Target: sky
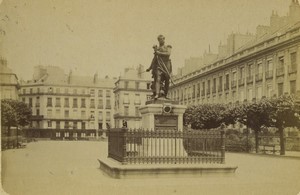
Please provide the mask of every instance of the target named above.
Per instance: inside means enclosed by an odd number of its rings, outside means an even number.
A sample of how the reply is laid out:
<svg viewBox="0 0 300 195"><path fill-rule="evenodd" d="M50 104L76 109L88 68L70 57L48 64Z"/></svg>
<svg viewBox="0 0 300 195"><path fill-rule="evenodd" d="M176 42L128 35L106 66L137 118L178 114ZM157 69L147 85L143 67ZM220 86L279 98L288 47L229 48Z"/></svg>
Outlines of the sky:
<svg viewBox="0 0 300 195"><path fill-rule="evenodd" d="M225 43L227 37L231 32L254 33L257 25L269 25L269 18L273 10L278 11L279 16L287 15L291 0L96 0L4 0L0 1L0 29L4 29L6 35L1 37L1 56L7 59L9 67L17 74L19 78L27 80L32 78L33 67L39 65L50 65L62 67L67 74L71 69L76 75L92 75L96 73L103 78L107 75L111 77L116 77L123 73L125 67L134 67L140 65L149 66L153 56L152 46L157 43L157 35L162 34L166 36L166 44L172 45L172 52L171 57L174 71L183 66L186 58L202 56L203 52L210 47L215 54L220 41Z"/></svg>

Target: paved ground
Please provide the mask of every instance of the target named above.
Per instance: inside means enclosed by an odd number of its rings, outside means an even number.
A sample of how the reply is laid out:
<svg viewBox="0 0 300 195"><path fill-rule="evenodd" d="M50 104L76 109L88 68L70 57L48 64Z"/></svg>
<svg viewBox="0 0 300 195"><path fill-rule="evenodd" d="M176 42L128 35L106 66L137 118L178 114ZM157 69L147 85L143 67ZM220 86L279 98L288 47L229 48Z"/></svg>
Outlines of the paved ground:
<svg viewBox="0 0 300 195"><path fill-rule="evenodd" d="M286 195L297 195L300 191L300 160L298 159L262 156L262 155L239 154L229 153L226 157L228 163L233 164L237 164L239 168L234 176L213 176L197 178L173 178L151 179L125 179L121 180L109 178L101 172L97 158L107 155L107 142L69 141L38 141L40 142L29 143L25 149L9 150L2 152L2 184L5 191L10 194L28 194L33 195L38 194L71 194L120 194L124 195L131 194L210 194L228 194L232 195L239 194L249 194L254 195L259 194L266 195L271 194Z"/></svg>

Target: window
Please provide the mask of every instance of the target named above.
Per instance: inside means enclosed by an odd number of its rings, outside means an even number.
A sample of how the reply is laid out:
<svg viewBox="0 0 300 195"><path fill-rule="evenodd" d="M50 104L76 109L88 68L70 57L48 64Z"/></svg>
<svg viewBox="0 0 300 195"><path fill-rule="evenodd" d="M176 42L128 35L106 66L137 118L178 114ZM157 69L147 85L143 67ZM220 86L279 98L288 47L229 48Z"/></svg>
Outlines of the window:
<svg viewBox="0 0 300 195"><path fill-rule="evenodd" d="M91 100L90 104L90 108L95 108L95 99L91 99L90 102Z"/></svg>
<svg viewBox="0 0 300 195"><path fill-rule="evenodd" d="M106 109L111 109L111 103L110 99L106 99Z"/></svg>
<svg viewBox="0 0 300 195"><path fill-rule="evenodd" d="M282 87L284 87L283 84L284 83L278 83L278 96L284 95L283 94L283 92L284 88Z"/></svg>
<svg viewBox="0 0 300 195"><path fill-rule="evenodd" d="M77 138L78 134L77 136L77 133L73 133L73 137L76 138Z"/></svg>
<svg viewBox="0 0 300 195"><path fill-rule="evenodd" d="M107 122L109 120L111 120L111 116L109 115L111 115L110 111L106 111L106 118Z"/></svg>
<svg viewBox="0 0 300 195"><path fill-rule="evenodd" d="M256 98L260 99L261 97L262 99L262 87L260 86L259 85L256 89Z"/></svg>
<svg viewBox="0 0 300 195"><path fill-rule="evenodd" d="M135 116L139 117L140 115L139 107L135 107Z"/></svg>
<svg viewBox="0 0 300 195"><path fill-rule="evenodd" d="M248 67L248 75L249 77L253 76L253 64L249 64Z"/></svg>
<svg viewBox="0 0 300 195"><path fill-rule="evenodd" d="M272 95L272 87L273 86L269 85L267 87L267 97L270 97L268 98L272 97L273 93Z"/></svg>
<svg viewBox="0 0 300 195"><path fill-rule="evenodd" d="M85 99L83 97L81 100L81 108L85 108L86 106Z"/></svg>
<svg viewBox="0 0 300 195"><path fill-rule="evenodd" d="M55 114L56 117L59 118L61 114L60 113L60 109L56 109Z"/></svg>
<svg viewBox="0 0 300 195"><path fill-rule="evenodd" d="M267 60L266 69L268 71L273 71L273 63L272 59L268 59L270 60Z"/></svg>
<svg viewBox="0 0 300 195"><path fill-rule="evenodd" d="M48 121L47 123L49 128L53 127L52 126L52 121Z"/></svg>
<svg viewBox="0 0 300 195"><path fill-rule="evenodd" d="M93 96L95 96L95 90L93 89L90 90L90 95Z"/></svg>
<svg viewBox="0 0 300 195"><path fill-rule="evenodd" d="M23 89L23 94L26 94L26 89Z"/></svg>
<svg viewBox="0 0 300 195"><path fill-rule="evenodd" d="M223 83L222 76L220 76L219 79L219 86L218 91L221 92L222 90Z"/></svg>
<svg viewBox="0 0 300 195"><path fill-rule="evenodd" d="M228 90L229 89L229 74L226 74L226 76L225 76L225 90ZM233 72L233 80L234 80L234 78L237 79L235 78L236 76L235 72ZM235 77L234 77L235 76ZM236 81L236 80L235 81Z"/></svg>
<svg viewBox="0 0 300 195"><path fill-rule="evenodd" d="M85 138L84 137L87 135L85 133L81 133L81 137Z"/></svg>
<svg viewBox="0 0 300 195"><path fill-rule="evenodd" d="M61 98L56 98L55 108L56 107L60 107L61 106L60 99Z"/></svg>
<svg viewBox="0 0 300 195"><path fill-rule="evenodd" d="M30 89L30 94L34 93L33 92L33 89L31 87Z"/></svg>
<svg viewBox="0 0 300 195"><path fill-rule="evenodd" d="M216 78L214 78L213 81L213 87L212 92L215 93L216 91Z"/></svg>
<svg viewBox="0 0 300 195"><path fill-rule="evenodd" d="M291 71L296 71L297 69L297 53L295 52L290 54L291 66Z"/></svg>
<svg viewBox="0 0 300 195"><path fill-rule="evenodd" d="M48 109L47 111L47 115L50 119L52 116L52 109Z"/></svg>
<svg viewBox="0 0 300 195"><path fill-rule="evenodd" d="M84 119L86 118L86 111L81 111L81 118Z"/></svg>
<svg viewBox="0 0 300 195"><path fill-rule="evenodd" d="M29 98L29 107L32 107L32 98Z"/></svg>
<svg viewBox="0 0 300 195"><path fill-rule="evenodd" d="M48 88L48 93L52 93L53 92L53 88L51 87Z"/></svg>
<svg viewBox="0 0 300 195"><path fill-rule="evenodd" d="M256 69L257 73L258 74L262 74L263 70L262 63L258 63L257 66L257 71Z"/></svg>
<svg viewBox="0 0 300 195"><path fill-rule="evenodd" d="M26 101L24 97L22 98L22 102L26 103Z"/></svg>
<svg viewBox="0 0 300 195"><path fill-rule="evenodd" d="M197 97L200 97L200 83L198 83L197 86Z"/></svg>
<svg viewBox="0 0 300 195"><path fill-rule="evenodd" d="M296 80L292 81L290 81L290 94L296 94Z"/></svg>
<svg viewBox="0 0 300 195"><path fill-rule="evenodd" d="M282 55L280 58L279 56L278 63L278 69L283 69L284 67L284 58Z"/></svg>
<svg viewBox="0 0 300 195"><path fill-rule="evenodd" d="M73 129L77 129L78 127L77 122L75 120L73 123Z"/></svg>
<svg viewBox="0 0 300 195"><path fill-rule="evenodd" d="M64 105L64 107L69 107L69 98L65 98Z"/></svg>
<svg viewBox="0 0 300 195"><path fill-rule="evenodd" d="M137 104L141 104L140 94L135 94L135 98L134 103Z"/></svg>
<svg viewBox="0 0 300 195"><path fill-rule="evenodd" d="M208 80L207 83L207 94L210 94L210 90L211 88L210 84L210 80Z"/></svg>
<svg viewBox="0 0 300 195"><path fill-rule="evenodd" d="M40 88L37 88L37 93L40 93Z"/></svg>
<svg viewBox="0 0 300 195"><path fill-rule="evenodd" d="M249 88L247 92L247 97L249 101L250 99L250 102L253 98L253 95L252 88Z"/></svg>
<svg viewBox="0 0 300 195"><path fill-rule="evenodd" d="M124 108L124 114L125 116L129 116L129 108L130 107L126 106Z"/></svg>
<svg viewBox="0 0 300 195"><path fill-rule="evenodd" d="M69 137L69 132L65 132L64 135L64 137Z"/></svg>
<svg viewBox="0 0 300 195"><path fill-rule="evenodd" d="M245 75L244 71L244 67L241 67L240 70L240 75L239 73L240 79L243 79L244 77L244 73Z"/></svg>
<svg viewBox="0 0 300 195"><path fill-rule="evenodd" d="M40 110L38 109L36 109L36 115L39 116L40 114Z"/></svg>
<svg viewBox="0 0 300 195"><path fill-rule="evenodd" d="M60 137L60 132L56 132L55 136L56 134L56 137Z"/></svg>
<svg viewBox="0 0 300 195"><path fill-rule="evenodd" d="M98 99L98 109L103 109L103 99Z"/></svg>
<svg viewBox="0 0 300 195"><path fill-rule="evenodd" d="M65 110L64 115L65 118L69 118L69 110Z"/></svg>
<svg viewBox="0 0 300 195"><path fill-rule="evenodd" d="M36 97L36 107L39 107L40 105L40 97L38 97L40 96Z"/></svg>
<svg viewBox="0 0 300 195"><path fill-rule="evenodd" d="M60 121L56 121L56 129L60 129Z"/></svg>
<svg viewBox="0 0 300 195"><path fill-rule="evenodd" d="M98 90L98 97L103 97L103 90Z"/></svg>
<svg viewBox="0 0 300 195"><path fill-rule="evenodd" d="M101 122L103 119L103 115L102 111L99 111L98 114L98 118Z"/></svg>
<svg viewBox="0 0 300 195"><path fill-rule="evenodd" d="M90 113L90 118L93 119L95 118L95 113L96 112L92 111Z"/></svg>
<svg viewBox="0 0 300 195"><path fill-rule="evenodd" d="M111 91L110 90L106 90L106 97L110 98L111 96Z"/></svg>
<svg viewBox="0 0 300 195"><path fill-rule="evenodd" d="M139 89L139 82L135 82L135 89Z"/></svg>
<svg viewBox="0 0 300 195"><path fill-rule="evenodd" d="M125 81L124 84L124 88L127 89L129 85L129 81Z"/></svg>
<svg viewBox="0 0 300 195"><path fill-rule="evenodd" d="M70 126L68 121L65 121L64 126L65 129L68 129L69 127Z"/></svg>
<svg viewBox="0 0 300 195"><path fill-rule="evenodd" d="M78 103L77 98L73 98L73 108L77 108L78 107Z"/></svg>
<svg viewBox="0 0 300 195"><path fill-rule="evenodd" d="M147 83L147 89L151 89L151 83Z"/></svg>
<svg viewBox="0 0 300 195"><path fill-rule="evenodd" d="M52 107L52 98L47 98L47 107Z"/></svg>
<svg viewBox="0 0 300 195"><path fill-rule="evenodd" d="M130 103L129 98L129 94L124 94L124 98L123 103L125 104L129 104Z"/></svg>
<svg viewBox="0 0 300 195"><path fill-rule="evenodd" d="M86 127L85 122L82 122L81 125L81 129L86 129Z"/></svg>

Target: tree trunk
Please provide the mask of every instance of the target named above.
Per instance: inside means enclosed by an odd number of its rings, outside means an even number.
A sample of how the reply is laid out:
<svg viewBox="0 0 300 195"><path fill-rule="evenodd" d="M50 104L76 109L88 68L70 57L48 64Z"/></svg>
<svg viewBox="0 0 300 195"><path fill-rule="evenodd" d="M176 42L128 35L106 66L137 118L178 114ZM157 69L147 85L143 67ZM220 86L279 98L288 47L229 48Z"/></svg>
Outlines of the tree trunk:
<svg viewBox="0 0 300 195"><path fill-rule="evenodd" d="M258 138L259 132L258 130L255 130L255 145L256 153L260 152L259 151L259 142Z"/></svg>
<svg viewBox="0 0 300 195"><path fill-rule="evenodd" d="M279 127L280 142L280 155L285 155L285 148L284 133L284 129L282 125L281 127Z"/></svg>

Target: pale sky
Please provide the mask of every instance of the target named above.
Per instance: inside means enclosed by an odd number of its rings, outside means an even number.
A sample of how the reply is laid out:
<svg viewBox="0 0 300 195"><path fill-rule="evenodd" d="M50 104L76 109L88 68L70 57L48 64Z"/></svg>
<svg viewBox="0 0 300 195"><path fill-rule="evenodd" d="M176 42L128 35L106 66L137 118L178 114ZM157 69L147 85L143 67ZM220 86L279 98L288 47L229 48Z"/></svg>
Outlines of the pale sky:
<svg viewBox="0 0 300 195"><path fill-rule="evenodd" d="M254 33L257 25L268 25L272 10L277 10L280 16L287 14L291 0L151 0L47 0L4 0L0 6L0 28L4 29L7 35L3 37L2 51L1 55L8 60L8 64L19 77L27 80L32 78L33 67L37 65L52 65L62 67L67 74L71 68L75 74L84 75L93 75L96 71L100 77L109 76L119 76L125 67L136 66L140 64L148 66L153 56L152 46L157 43L156 35L163 34L166 38L166 43L172 45L173 49L171 54L174 70L184 65L184 59L191 57L200 57L210 44L212 52L217 52L217 47L220 41L225 42L227 35L233 32Z"/></svg>

